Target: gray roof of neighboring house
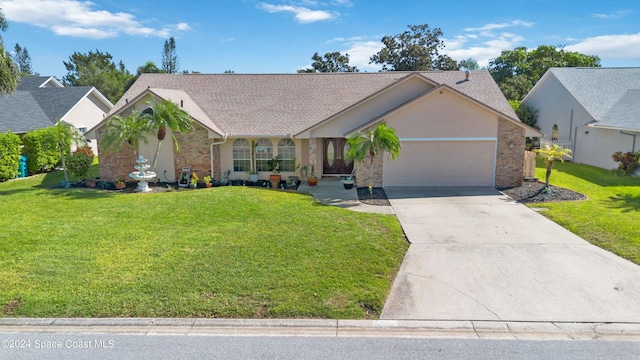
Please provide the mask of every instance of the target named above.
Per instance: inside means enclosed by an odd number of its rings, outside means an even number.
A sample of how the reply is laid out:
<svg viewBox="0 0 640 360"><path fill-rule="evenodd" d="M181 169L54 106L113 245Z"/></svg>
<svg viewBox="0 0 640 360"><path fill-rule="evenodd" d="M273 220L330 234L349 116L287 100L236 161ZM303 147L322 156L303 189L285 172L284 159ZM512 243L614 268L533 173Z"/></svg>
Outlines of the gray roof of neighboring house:
<svg viewBox="0 0 640 360"><path fill-rule="evenodd" d="M15 93L7 95L0 95L0 134L10 130L14 133L22 133L36 129L48 127L54 124L41 108L29 91L16 91Z"/></svg>
<svg viewBox="0 0 640 360"><path fill-rule="evenodd" d="M21 81L16 90L20 91L25 90L31 90L39 88L52 77L49 76L21 76Z"/></svg>
<svg viewBox="0 0 640 360"><path fill-rule="evenodd" d="M0 133L9 130L15 133L22 133L53 125L56 121L64 116L84 97L94 88L90 86L72 87L57 87L61 85L56 80L51 86L39 87L49 81L54 81L52 77L42 76L23 76L15 93L0 96ZM95 91L99 97L99 92Z"/></svg>
<svg viewBox="0 0 640 360"><path fill-rule="evenodd" d="M42 109L50 119L55 120L61 118L79 102L93 88L90 86L81 86L79 87L51 88L40 88L29 91L36 100Z"/></svg>
<svg viewBox="0 0 640 360"><path fill-rule="evenodd" d="M552 68L548 71L555 76L587 111L593 115L599 126L617 127L631 129L640 129L640 89L640 68Z"/></svg>
<svg viewBox="0 0 640 360"><path fill-rule="evenodd" d="M487 71L473 71L469 81L464 81L465 73L457 71L443 72L419 72L339 73L300 74L143 74L122 97L108 115L118 112L122 107L148 89L160 95L161 90L181 90L191 98L201 117L207 117L220 130L233 135L276 135L297 134L410 76L419 75L438 85L446 85L498 112L517 121L517 116ZM181 99L170 99L176 103ZM197 119L198 115L190 114Z"/></svg>

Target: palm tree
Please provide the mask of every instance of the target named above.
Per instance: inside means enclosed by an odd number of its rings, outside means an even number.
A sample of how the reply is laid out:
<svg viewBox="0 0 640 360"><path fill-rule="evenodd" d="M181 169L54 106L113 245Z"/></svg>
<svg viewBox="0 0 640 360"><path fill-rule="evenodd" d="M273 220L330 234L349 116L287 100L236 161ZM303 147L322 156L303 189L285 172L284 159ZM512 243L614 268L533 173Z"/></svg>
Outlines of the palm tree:
<svg viewBox="0 0 640 360"><path fill-rule="evenodd" d="M370 129L366 132L357 133L351 136L348 140L349 148L348 157L353 160L360 163L364 163L368 156L369 159L369 180L368 185L371 197L373 192L373 166L376 155L387 152L394 161L399 155L401 146L400 141L396 134L395 129L388 127L383 122L374 128Z"/></svg>
<svg viewBox="0 0 640 360"><path fill-rule="evenodd" d="M545 185L546 189L549 189L549 182L552 169L555 160L559 160L564 163L564 158L571 159L571 149L566 149L556 144L552 144L551 148L548 144L545 144L545 148L537 149L533 150L542 158L543 158L546 164L546 178Z"/></svg>
<svg viewBox="0 0 640 360"><path fill-rule="evenodd" d="M140 141L144 141L145 144L149 142L145 135L150 132L150 125L146 118L141 116L139 112L133 111L129 116L124 117L117 115L110 118L106 125L107 130L103 140L103 144L105 152L111 151L116 152L119 150L123 143L127 142L132 146L135 157L137 158L140 145Z"/></svg>
<svg viewBox="0 0 640 360"><path fill-rule="evenodd" d="M60 152L64 176L66 183L69 183L69 181L66 164L66 158L65 154L70 148L72 142L78 144L78 142L83 140L83 136L71 125L61 121L59 119L55 126L56 131L54 132L55 136L55 140L57 145Z"/></svg>
<svg viewBox="0 0 640 360"><path fill-rule="evenodd" d="M1 36L0 37L0 94L9 94L14 92L21 79L20 72L18 67L13 60L11 55L6 51ZM6 31L8 27L8 23L1 9L0 10L0 31Z"/></svg>
<svg viewBox="0 0 640 360"><path fill-rule="evenodd" d="M175 104L169 100L164 100L161 102L151 102L147 103L151 108L151 113L142 113L149 121L151 131L157 130L157 137L158 141L153 162L153 171L156 171L158 156L161 144L166 136L167 128L172 130L171 137L176 151L180 151L179 142L173 133L180 132L187 132L193 130L193 119L184 111Z"/></svg>

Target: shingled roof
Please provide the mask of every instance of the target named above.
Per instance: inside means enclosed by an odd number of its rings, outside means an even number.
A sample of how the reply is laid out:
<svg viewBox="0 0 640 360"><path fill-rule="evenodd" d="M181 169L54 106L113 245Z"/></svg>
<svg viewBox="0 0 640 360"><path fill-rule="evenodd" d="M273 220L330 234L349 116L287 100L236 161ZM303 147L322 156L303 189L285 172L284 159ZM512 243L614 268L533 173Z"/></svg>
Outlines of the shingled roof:
<svg viewBox="0 0 640 360"><path fill-rule="evenodd" d="M599 126L640 130L640 68L551 68L537 84L541 84L545 77L553 75L593 117L595 121L594 125ZM534 88L530 93L531 94L538 89Z"/></svg>
<svg viewBox="0 0 640 360"><path fill-rule="evenodd" d="M0 133L4 133L8 131L15 133L22 133L41 128L52 126L53 122L50 120L29 91L16 91L15 93L7 95L0 95Z"/></svg>
<svg viewBox="0 0 640 360"><path fill-rule="evenodd" d="M15 133L22 133L54 125L58 119L62 119L79 101L92 92L106 103L109 102L96 89L90 86L74 87L59 87L60 83L52 77L38 76L27 76L22 78L21 83L14 93L0 96L0 133L10 130Z"/></svg>
<svg viewBox="0 0 640 360"><path fill-rule="evenodd" d="M297 74L143 74L123 96L108 115L118 112L130 101L151 88L157 94L164 90L180 90L189 96L197 106L221 131L235 136L296 134L315 125L345 109L411 76L419 76L436 85L446 85L517 122L517 116L487 71L473 71L469 81L465 81L465 73L457 71L444 72L418 72L343 73ZM176 103L181 99L170 99Z"/></svg>

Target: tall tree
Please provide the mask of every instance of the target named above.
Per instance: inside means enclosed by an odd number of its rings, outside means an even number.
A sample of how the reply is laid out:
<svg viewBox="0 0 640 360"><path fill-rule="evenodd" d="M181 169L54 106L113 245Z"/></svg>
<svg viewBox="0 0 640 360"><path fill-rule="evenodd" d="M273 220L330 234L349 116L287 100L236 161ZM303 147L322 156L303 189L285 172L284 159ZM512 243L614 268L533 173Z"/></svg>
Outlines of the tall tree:
<svg viewBox="0 0 640 360"><path fill-rule="evenodd" d="M179 72L179 60L176 51L176 46L174 37L169 38L171 39L166 40L163 47L162 56L162 70L167 73L173 74Z"/></svg>
<svg viewBox="0 0 640 360"><path fill-rule="evenodd" d="M129 89L142 74L151 73L164 73L163 69L158 68L155 63L151 61L147 61L145 64L137 68L137 70L136 75L132 76L129 80L125 87L125 91Z"/></svg>
<svg viewBox="0 0 640 360"><path fill-rule="evenodd" d="M5 49L1 35L0 37L0 94L13 93L20 81L20 72L17 65L16 65L11 56ZM1 9L0 10L0 31L6 31L8 27L8 23Z"/></svg>
<svg viewBox="0 0 640 360"><path fill-rule="evenodd" d="M328 52L322 57L316 52L312 57L313 62L310 68L298 70L299 73L332 72L359 72L356 66L349 66L349 54L342 54L339 52Z"/></svg>
<svg viewBox="0 0 640 360"><path fill-rule="evenodd" d="M439 53L439 50L444 49L444 43L440 38L443 34L440 28L430 29L427 23L422 25L408 25L409 30L394 36L384 36L381 41L384 45L382 49L370 58L370 63L383 64L382 71L418 71L441 70L455 70L459 69L457 62L448 56Z"/></svg>
<svg viewBox="0 0 640 360"><path fill-rule="evenodd" d="M63 78L63 83L68 86L94 86L114 104L124 93L129 81L133 76L125 67L121 60L117 66L112 60L112 55L107 52L103 53L98 50L94 51L90 51L86 54L75 52L69 58L70 62L62 62L68 72Z"/></svg>
<svg viewBox="0 0 640 360"><path fill-rule="evenodd" d="M30 56L26 47L22 48L17 42L15 46L15 51L14 60L18 67L21 74L24 75L31 75L33 74Z"/></svg>
<svg viewBox="0 0 640 360"><path fill-rule="evenodd" d="M476 60L470 57L466 59L459 62L459 66L461 69L470 70L468 71L480 70L480 66Z"/></svg>
<svg viewBox="0 0 640 360"><path fill-rule="evenodd" d="M153 161L153 171L156 171L158 156L161 144L166 137L167 129L171 129L171 137L176 150L180 150L179 142L173 133L180 132L187 132L193 130L193 119L184 111L175 104L169 100L165 100L160 102L149 102L148 104L152 110L150 113L144 112L143 114L149 123L150 130L156 130L158 140L156 150Z"/></svg>
<svg viewBox="0 0 640 360"><path fill-rule="evenodd" d="M572 52L566 51L561 47L542 45L535 49L529 50L525 47L516 47L515 49L502 51L501 55L490 61L488 69L508 100L522 100L544 73L551 67L600 67L600 60L598 56L581 54L577 52Z"/></svg>
<svg viewBox="0 0 640 360"><path fill-rule="evenodd" d="M386 152L394 160L399 156L401 146L399 138L397 137L395 129L388 127L386 124L382 123L373 128L365 132L354 133L348 140L349 147L348 154L348 158L360 163L364 163L368 158L369 162L369 180L368 185L371 197L373 193L373 175L374 163L376 155Z"/></svg>

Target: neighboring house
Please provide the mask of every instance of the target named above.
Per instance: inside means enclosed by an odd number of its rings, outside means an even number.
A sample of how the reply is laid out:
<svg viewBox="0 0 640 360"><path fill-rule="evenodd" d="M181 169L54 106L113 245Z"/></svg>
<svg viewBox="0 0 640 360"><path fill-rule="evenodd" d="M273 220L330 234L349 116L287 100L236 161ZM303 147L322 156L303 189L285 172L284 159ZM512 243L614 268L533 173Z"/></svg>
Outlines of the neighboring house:
<svg viewBox="0 0 640 360"><path fill-rule="evenodd" d="M196 131L176 135L182 150L175 153L169 139L161 148L157 171L160 181L175 181L182 167L190 167L201 176L211 174L218 180L226 169L231 171L231 178L247 179L250 168L251 141L257 144L255 164L262 180L269 177L265 162L278 154L283 161L281 167L283 178L294 173L297 165L315 165L316 176L336 176L350 174L354 166L346 157L348 136L382 122L397 130L402 146L399 158L393 162L386 157L378 159L375 166L375 186L471 186L504 187L520 185L522 181L525 136L541 136L539 132L521 123L488 72L474 71L467 80L463 71L446 72L405 72L242 75L238 74L143 74L124 95L109 114L129 115L132 110L143 111L149 107L150 101L171 100L186 111L196 122ZM132 148L126 143L117 154L100 151L100 174L105 179L124 177L133 170L134 162ZM150 135L148 144L142 146L140 153L151 161L155 150L155 135ZM106 119L89 132L100 142L105 132ZM358 167L357 177L359 184L367 182L368 170Z"/></svg>
<svg viewBox="0 0 640 360"><path fill-rule="evenodd" d="M0 95L0 132L6 132L10 130L14 133L20 135L33 130L53 126L59 120L72 125L82 134L103 120L107 113L113 108L113 104L100 93L96 88L88 86L78 87L65 87L53 77L27 76L22 78L21 82L13 94ZM90 141L93 151L97 152L96 141Z"/></svg>
<svg viewBox="0 0 640 360"><path fill-rule="evenodd" d="M640 147L640 82L640 68L551 68L542 77L521 103L539 112L537 122L546 138L572 150L573 161L608 169L616 168L617 164L611 158L615 151L637 151Z"/></svg>

